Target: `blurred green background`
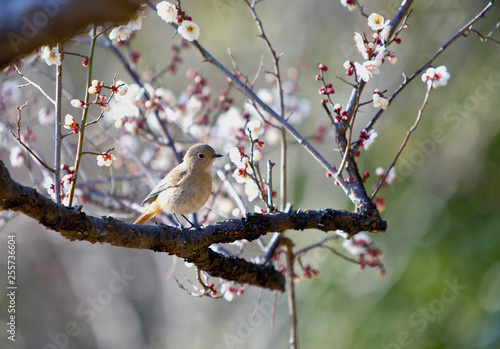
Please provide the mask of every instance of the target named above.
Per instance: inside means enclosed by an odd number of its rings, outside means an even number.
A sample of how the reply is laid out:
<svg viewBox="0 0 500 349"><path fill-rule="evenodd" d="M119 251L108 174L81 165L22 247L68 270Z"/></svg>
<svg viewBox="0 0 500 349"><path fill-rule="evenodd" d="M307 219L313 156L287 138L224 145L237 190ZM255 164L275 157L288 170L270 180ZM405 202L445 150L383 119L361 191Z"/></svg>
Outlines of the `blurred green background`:
<svg viewBox="0 0 500 349"><path fill-rule="evenodd" d="M447 66L451 76L447 86L433 90L422 120L396 166L397 183L380 192L388 206L382 214L388 223L388 231L373 237L384 253L383 260L387 273L382 277L374 270L363 270L323 250L313 251L303 259L321 273L317 278L297 283L299 340L302 348L500 348L500 168L500 69L500 47L471 35L461 38L434 63ZM194 274L179 260L158 253L68 241L23 216L17 216L0 230L0 309L0 338L3 348L287 348L289 324L286 296L263 291L260 308L254 312L260 290L253 288L231 301L189 297L168 274L172 272L185 285L182 273ZM300 77L301 97L312 101L312 113L298 128L305 135L312 135L319 120L329 122L319 103L318 84L314 79L319 61L330 66L326 76L336 89L334 100L345 106L351 89L334 77L344 75L342 64L346 59L361 60L354 47L353 32L371 32L358 12L349 12L337 1L265 1L256 7L277 53L282 52L281 71L307 63ZM484 1L415 1L408 29L401 34L402 44L390 46L400 62L395 66L383 64L380 75L368 83L366 101L375 87L392 93L403 80L402 72L409 76L423 64L488 2ZM242 2L234 0L197 1L185 0L182 6L201 28L200 43L225 65L231 65L226 49L230 48L241 71L253 76L263 55L265 69L272 70L271 61L249 13ZM377 166L387 168L415 117L425 94L425 85L417 78L384 114L377 126L378 140L359 159L360 168L373 174ZM295 208L312 209L326 208L353 209L343 194L325 175L323 168L290 140L290 177L289 200ZM138 71L150 67L159 72L169 59L173 31L149 9L143 28L129 45L144 55ZM14 343L6 340L7 298L3 284L6 279L6 240L9 233L16 233L18 266L17 329L18 340ZM185 62L176 77L168 76L162 82L178 95L188 83L184 73L186 67L195 67L207 77L213 92L225 87L225 80L192 49L182 54ZM131 82L112 56L99 48L95 75L110 80L115 73L126 81ZM82 95L85 74L78 59L69 60L64 86L76 96ZM366 13L378 12L388 19L396 12L398 1L364 1ZM290 232L298 248L311 244L325 235L319 232ZM476 27L487 34L500 19L498 3ZM317 147L333 164L338 161L331 132L326 141ZM358 114L358 128L364 127L375 113L370 104ZM28 186L31 180L22 169L11 169L12 176ZM65 49L87 52L85 45L69 44ZM1 115L3 121L13 122L12 108ZM88 207L87 212L99 215L114 215ZM1 149L1 160L8 164L8 149ZM265 154L278 162L276 151ZM262 77L257 86L269 86ZM51 68L39 66L52 75ZM240 105L244 98L234 95Z"/></svg>

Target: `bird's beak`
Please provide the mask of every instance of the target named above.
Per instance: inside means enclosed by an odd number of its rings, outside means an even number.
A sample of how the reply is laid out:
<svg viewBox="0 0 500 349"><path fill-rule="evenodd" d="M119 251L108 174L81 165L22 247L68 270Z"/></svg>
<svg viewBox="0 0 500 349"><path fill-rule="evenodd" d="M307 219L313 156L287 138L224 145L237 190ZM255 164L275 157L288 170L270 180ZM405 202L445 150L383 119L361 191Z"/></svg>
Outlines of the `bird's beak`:
<svg viewBox="0 0 500 349"><path fill-rule="evenodd" d="M224 155L218 154L214 154L213 157L214 158L222 157Z"/></svg>

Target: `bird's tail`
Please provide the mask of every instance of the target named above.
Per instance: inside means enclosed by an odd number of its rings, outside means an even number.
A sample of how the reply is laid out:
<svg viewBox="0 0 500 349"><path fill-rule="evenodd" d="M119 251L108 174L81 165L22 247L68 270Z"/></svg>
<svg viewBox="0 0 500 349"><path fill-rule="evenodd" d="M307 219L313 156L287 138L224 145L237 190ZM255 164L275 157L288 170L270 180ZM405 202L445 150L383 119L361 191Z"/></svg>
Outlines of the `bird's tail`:
<svg viewBox="0 0 500 349"><path fill-rule="evenodd" d="M143 224L148 221L148 220L153 218L162 212L157 206L155 201L153 201L147 209L135 220L134 224Z"/></svg>

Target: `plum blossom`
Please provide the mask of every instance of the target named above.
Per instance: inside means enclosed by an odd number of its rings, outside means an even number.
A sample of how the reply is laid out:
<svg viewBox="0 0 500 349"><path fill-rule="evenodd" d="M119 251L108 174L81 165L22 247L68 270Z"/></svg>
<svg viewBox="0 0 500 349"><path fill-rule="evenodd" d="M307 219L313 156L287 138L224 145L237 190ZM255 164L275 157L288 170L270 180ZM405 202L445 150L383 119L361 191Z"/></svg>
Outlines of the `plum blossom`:
<svg viewBox="0 0 500 349"><path fill-rule="evenodd" d="M249 160L248 156L244 155L241 149L237 147L235 147L230 150L229 155L230 160L240 169L244 169L248 168Z"/></svg>
<svg viewBox="0 0 500 349"><path fill-rule="evenodd" d="M262 158L262 153L258 148L254 148L252 154L253 161L257 162L261 160ZM261 143L263 143L262 141Z"/></svg>
<svg viewBox="0 0 500 349"><path fill-rule="evenodd" d="M345 7L350 11L351 11L355 10L357 6L355 0L340 0L341 4Z"/></svg>
<svg viewBox="0 0 500 349"><path fill-rule="evenodd" d="M391 184L395 182L397 179L397 175L395 171L394 167L392 167L387 175L385 179L385 183L387 184ZM376 176L380 178L382 178L385 174L385 169L381 167L377 167L375 171Z"/></svg>
<svg viewBox="0 0 500 349"><path fill-rule="evenodd" d="M266 210L261 208L260 206L256 205L254 205L254 212L260 214L265 214L267 211Z"/></svg>
<svg viewBox="0 0 500 349"><path fill-rule="evenodd" d="M384 43L389 39L389 35L392 28L388 19L384 24L384 26L382 30L380 31L379 38L381 39L382 43Z"/></svg>
<svg viewBox="0 0 500 349"><path fill-rule="evenodd" d="M246 183L252 179L251 175L253 174L253 170L250 166L250 160L247 155L243 154L242 149L235 147L230 150L229 155L230 160L237 166L233 174L233 176L237 182L241 184Z"/></svg>
<svg viewBox="0 0 500 349"><path fill-rule="evenodd" d="M131 28L125 25L121 25L123 26L119 26L112 29L109 35L109 39L112 40L123 41L127 41L132 33L133 31Z"/></svg>
<svg viewBox="0 0 500 349"><path fill-rule="evenodd" d="M123 84L119 86L116 89L117 93L121 96L123 96L127 94L128 90L128 86L125 84Z"/></svg>
<svg viewBox="0 0 500 349"><path fill-rule="evenodd" d="M51 48L49 47L51 46L42 46L41 49L40 54L40 58L45 61L47 65L61 65L62 61L61 53L58 51L57 47Z"/></svg>
<svg viewBox="0 0 500 349"><path fill-rule="evenodd" d="M79 108L83 107L84 103L84 102L79 99L74 99L70 101L71 105L75 108Z"/></svg>
<svg viewBox="0 0 500 349"><path fill-rule="evenodd" d="M20 167L24 164L25 160L25 156L23 152L21 147L17 146L11 147L9 159L12 166L13 167Z"/></svg>
<svg viewBox="0 0 500 349"><path fill-rule="evenodd" d="M378 89L375 89L373 95L373 106L376 108L386 109L387 108L389 103L388 99L383 96Z"/></svg>
<svg viewBox="0 0 500 349"><path fill-rule="evenodd" d="M379 75L379 71L378 68L373 65L373 62L369 61L367 61L362 64L358 63L359 62L354 62L354 66L356 71L356 75L362 80L366 82L368 82L371 76L372 78L374 73Z"/></svg>
<svg viewBox="0 0 500 349"><path fill-rule="evenodd" d="M114 94L112 99L109 102L109 111L105 112L104 116L108 119L112 119L116 122L114 126L121 127L124 125L123 119L128 118L136 118L140 115L140 111L137 105L138 101L142 98L145 90L136 84L127 85L122 81L117 81L115 86L120 86L117 93Z"/></svg>
<svg viewBox="0 0 500 349"><path fill-rule="evenodd" d="M167 1L163 1L159 3L156 5L157 13L165 22L170 23L174 22L176 20L177 14L177 10L176 6Z"/></svg>
<svg viewBox="0 0 500 349"><path fill-rule="evenodd" d="M374 13L372 13L368 18L368 27L369 25L371 29L375 31L380 30L384 28L384 17L378 14Z"/></svg>
<svg viewBox="0 0 500 349"><path fill-rule="evenodd" d="M238 289L234 287L232 283L228 282L222 282L221 285L220 291L223 295L224 299L225 299L230 302L231 301L232 301L235 295L241 295L244 293L244 289Z"/></svg>
<svg viewBox="0 0 500 349"><path fill-rule="evenodd" d="M258 196L259 198L260 193L259 189L255 181L252 180L250 181L245 182L245 194L247 195L248 199L249 202L253 202Z"/></svg>
<svg viewBox="0 0 500 349"><path fill-rule="evenodd" d="M222 114L217 118L217 122L213 131L214 137L221 139L226 139L235 135L241 133L241 129L245 123L240 109L236 107L230 107L226 112Z"/></svg>
<svg viewBox="0 0 500 349"><path fill-rule="evenodd" d="M375 140L377 138L378 134L374 129L371 129L367 134L365 139L363 143L363 146L365 150L368 150Z"/></svg>
<svg viewBox="0 0 500 349"><path fill-rule="evenodd" d="M46 107L42 107L38 112L38 122L43 125L49 125L53 123L54 119L54 111L51 109Z"/></svg>
<svg viewBox="0 0 500 349"><path fill-rule="evenodd" d="M447 85L448 79L449 81L450 76L449 72L447 70L446 66L443 65L436 68L428 68L425 73L421 76L422 81L428 84L432 84L432 88L436 88L438 87Z"/></svg>
<svg viewBox="0 0 500 349"><path fill-rule="evenodd" d="M4 80L6 81L2 81L1 88L1 92L0 97L4 105L11 105L19 102L21 98L22 95L21 90L18 86L18 82L14 80Z"/></svg>
<svg viewBox="0 0 500 349"><path fill-rule="evenodd" d="M250 167L246 168L247 169L236 168L232 175L235 179L237 183L243 184L252 181L251 173L252 175L253 173L253 172Z"/></svg>
<svg viewBox="0 0 500 349"><path fill-rule="evenodd" d="M69 129L78 129L79 125L76 122L74 118L71 114L66 114L65 119L63 126L64 128Z"/></svg>
<svg viewBox="0 0 500 349"><path fill-rule="evenodd" d="M356 74L359 78L366 82L368 82L370 78L372 78L374 74L379 75L380 71L378 67L382 64L382 61L386 53L386 49L384 45L380 45L374 48L373 55L373 59L366 61L362 64L355 62L353 63L355 68ZM350 69L351 65L351 61L347 61L343 64L346 69Z"/></svg>
<svg viewBox="0 0 500 349"><path fill-rule="evenodd" d="M200 34L200 30L199 26L195 23L191 21L187 20L184 20L179 26L177 30L180 35L186 40L190 42L194 41L199 39Z"/></svg>
<svg viewBox="0 0 500 349"><path fill-rule="evenodd" d="M46 181L43 186L47 191L47 192L53 200L56 200L55 189L55 184L50 181Z"/></svg>
<svg viewBox="0 0 500 349"><path fill-rule="evenodd" d="M376 47L373 54L374 56L374 58L372 58L373 64L377 67L381 65L382 63L383 58L385 57L386 51L386 50L385 46L381 45L380 45Z"/></svg>
<svg viewBox="0 0 500 349"><path fill-rule="evenodd" d="M102 86L100 82L96 79L95 79L91 81L91 86L89 86L88 91L91 94L96 95L94 94L99 94Z"/></svg>
<svg viewBox="0 0 500 349"><path fill-rule="evenodd" d="M146 18L145 11L143 8L139 8L134 15L130 20L127 25L132 31L139 30L142 28L142 23L145 18Z"/></svg>
<svg viewBox="0 0 500 349"><path fill-rule="evenodd" d="M373 245L373 241L369 235L363 232L360 232L352 237L351 239L345 239L342 243L342 247L346 250L353 255L358 256L366 253L371 246Z"/></svg>
<svg viewBox="0 0 500 349"><path fill-rule="evenodd" d="M106 153L107 154L98 155L97 158L97 162L98 166L111 166L112 162L116 159L114 155Z"/></svg>
<svg viewBox="0 0 500 349"><path fill-rule="evenodd" d="M360 33L356 32L355 33L354 38L356 46L358 50L366 61L367 59L368 61L369 57L368 52L366 47L365 44L363 36ZM344 62L344 66L345 68L345 64Z"/></svg>
<svg viewBox="0 0 500 349"><path fill-rule="evenodd" d="M253 140L259 139L257 138L264 133L264 130L260 121L258 120L252 120L247 123L245 131L245 134L251 137L252 141Z"/></svg>
<svg viewBox="0 0 500 349"><path fill-rule="evenodd" d="M69 187L74 180L74 173L69 173L65 175L61 178L61 185L64 189L64 187Z"/></svg>

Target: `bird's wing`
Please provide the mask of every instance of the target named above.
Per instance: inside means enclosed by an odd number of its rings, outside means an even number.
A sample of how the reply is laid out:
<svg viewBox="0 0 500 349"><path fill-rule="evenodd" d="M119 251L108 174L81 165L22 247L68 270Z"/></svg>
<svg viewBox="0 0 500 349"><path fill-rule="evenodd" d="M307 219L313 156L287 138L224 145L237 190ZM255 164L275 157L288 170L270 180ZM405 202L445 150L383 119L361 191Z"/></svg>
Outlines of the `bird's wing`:
<svg viewBox="0 0 500 349"><path fill-rule="evenodd" d="M186 170L180 171L176 171L174 169L158 183L150 193L146 197L141 204L143 205L148 202L153 200L157 195L166 189L176 187L182 184L186 180L188 176L187 177L188 172Z"/></svg>

